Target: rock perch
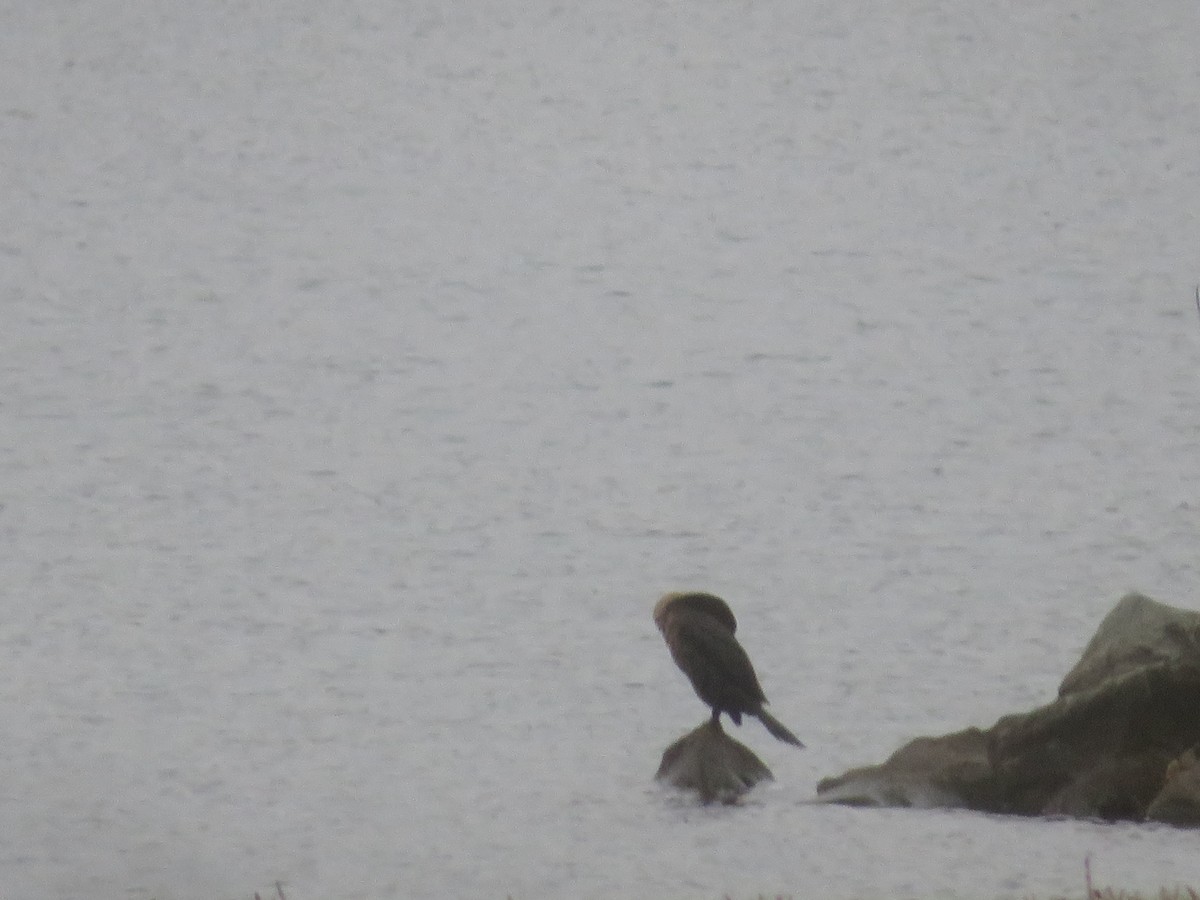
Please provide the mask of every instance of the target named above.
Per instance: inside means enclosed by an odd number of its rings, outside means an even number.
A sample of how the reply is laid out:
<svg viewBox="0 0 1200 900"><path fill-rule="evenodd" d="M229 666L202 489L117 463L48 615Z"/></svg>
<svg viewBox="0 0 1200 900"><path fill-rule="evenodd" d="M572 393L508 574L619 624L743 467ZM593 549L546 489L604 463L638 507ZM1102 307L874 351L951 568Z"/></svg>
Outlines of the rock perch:
<svg viewBox="0 0 1200 900"><path fill-rule="evenodd" d="M733 803L760 781L773 780L773 775L767 767L748 747L725 734L718 720L710 719L672 744L663 754L656 779L680 789L696 791L703 803L719 802Z"/></svg>

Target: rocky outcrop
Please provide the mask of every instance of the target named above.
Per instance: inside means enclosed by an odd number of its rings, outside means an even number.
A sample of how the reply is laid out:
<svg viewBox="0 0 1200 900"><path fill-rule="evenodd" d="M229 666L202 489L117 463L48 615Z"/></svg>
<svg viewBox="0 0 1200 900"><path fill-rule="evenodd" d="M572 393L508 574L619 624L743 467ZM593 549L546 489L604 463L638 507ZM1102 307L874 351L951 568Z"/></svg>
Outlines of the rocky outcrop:
<svg viewBox="0 0 1200 900"><path fill-rule="evenodd" d="M1131 593L1122 598L1101 623L1078 662L1064 678L1058 692L1060 697L1094 688L1121 675L1159 664L1200 665L1200 613L1161 604L1139 593Z"/></svg>
<svg viewBox="0 0 1200 900"><path fill-rule="evenodd" d="M773 779L772 773L747 746L728 736L717 721L710 719L672 744L663 754L656 779L677 788L696 792L703 803L719 802L733 803L758 782Z"/></svg>
<svg viewBox="0 0 1200 900"><path fill-rule="evenodd" d="M1030 712L1005 716L987 730L972 728L944 736L917 738L880 765L854 769L818 784L818 801L875 806L961 807L995 813L1133 820L1153 819L1174 824L1200 824L1200 768L1186 752L1200 743L1200 614L1162 605L1138 593L1125 596L1106 617L1078 663L1063 680L1057 701Z"/></svg>

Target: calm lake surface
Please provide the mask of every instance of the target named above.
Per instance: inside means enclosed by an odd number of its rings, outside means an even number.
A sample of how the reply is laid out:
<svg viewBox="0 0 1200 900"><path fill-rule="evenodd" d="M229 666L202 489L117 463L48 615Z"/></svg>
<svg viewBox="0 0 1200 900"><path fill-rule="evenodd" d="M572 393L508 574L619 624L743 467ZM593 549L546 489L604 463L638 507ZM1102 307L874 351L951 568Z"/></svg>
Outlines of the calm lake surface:
<svg viewBox="0 0 1200 900"><path fill-rule="evenodd" d="M1192 0L979 3L656 0L294 3L54 0L0 6L0 176L6 208L0 228L0 717L0 894L15 899L245 900L281 881L289 899L642 897L1003 898L1081 894L1087 855L1097 883L1142 890L1200 881L1196 834L1161 828L807 806L819 778L884 757L909 738L980 724L1048 701L1104 614L1126 589L1200 609L1200 253L1200 6ZM706 715L654 629L649 609L664 590L709 589L731 602L775 713L809 744L798 753L751 721L738 732L778 778L738 808L702 809L652 783L662 749Z"/></svg>

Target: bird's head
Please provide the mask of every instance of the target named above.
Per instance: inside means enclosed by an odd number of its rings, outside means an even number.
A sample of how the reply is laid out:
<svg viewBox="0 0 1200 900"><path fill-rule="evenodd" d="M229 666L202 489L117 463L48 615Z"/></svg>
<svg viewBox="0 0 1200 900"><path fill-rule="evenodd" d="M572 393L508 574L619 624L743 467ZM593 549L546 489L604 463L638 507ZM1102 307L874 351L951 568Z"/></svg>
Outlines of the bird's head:
<svg viewBox="0 0 1200 900"><path fill-rule="evenodd" d="M718 620L732 633L736 632L737 624L735 616L725 601L715 595L704 592L673 592L665 594L654 607L653 617L660 630L664 629L667 618L676 612L687 611L710 616Z"/></svg>

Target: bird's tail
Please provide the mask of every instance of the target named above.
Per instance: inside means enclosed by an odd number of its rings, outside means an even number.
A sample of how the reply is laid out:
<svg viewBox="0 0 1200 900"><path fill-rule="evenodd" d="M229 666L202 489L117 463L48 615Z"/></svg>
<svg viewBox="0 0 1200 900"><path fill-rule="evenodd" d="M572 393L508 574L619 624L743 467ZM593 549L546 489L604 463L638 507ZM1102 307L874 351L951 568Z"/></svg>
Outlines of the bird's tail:
<svg viewBox="0 0 1200 900"><path fill-rule="evenodd" d="M784 742L803 748L804 744L785 726L771 715L764 707L755 713L762 723L774 737Z"/></svg>

